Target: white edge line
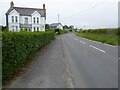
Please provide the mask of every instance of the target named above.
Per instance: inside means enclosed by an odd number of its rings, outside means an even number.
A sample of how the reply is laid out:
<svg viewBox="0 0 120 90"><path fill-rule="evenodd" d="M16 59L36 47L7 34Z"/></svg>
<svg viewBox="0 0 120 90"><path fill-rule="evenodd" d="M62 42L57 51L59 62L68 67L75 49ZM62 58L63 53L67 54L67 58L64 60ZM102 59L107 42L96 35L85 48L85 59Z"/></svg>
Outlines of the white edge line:
<svg viewBox="0 0 120 90"><path fill-rule="evenodd" d="M107 53L105 51L94 46L90 45L90 47L91 47L104 53Z"/></svg>
<svg viewBox="0 0 120 90"><path fill-rule="evenodd" d="M86 44L85 42L81 41L80 40L81 43Z"/></svg>
<svg viewBox="0 0 120 90"><path fill-rule="evenodd" d="M108 46L117 47L115 46L104 43L104 44Z"/></svg>
<svg viewBox="0 0 120 90"><path fill-rule="evenodd" d="M76 37L75 40L78 40Z"/></svg>
<svg viewBox="0 0 120 90"><path fill-rule="evenodd" d="M100 42L92 40L85 38L80 37L80 38L90 41L98 43L103 43L101 42ZM117 47L115 46L104 43L102 44L113 47ZM76 36L76 35L75 34L75 36ZM77 35L77 37L78 37L78 36Z"/></svg>

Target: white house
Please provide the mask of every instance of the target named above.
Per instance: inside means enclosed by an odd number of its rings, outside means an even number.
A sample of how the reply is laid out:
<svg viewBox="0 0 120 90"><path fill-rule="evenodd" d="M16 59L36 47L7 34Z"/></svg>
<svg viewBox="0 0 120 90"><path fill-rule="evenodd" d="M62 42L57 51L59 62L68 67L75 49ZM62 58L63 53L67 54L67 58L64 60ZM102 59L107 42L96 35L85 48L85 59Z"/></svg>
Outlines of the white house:
<svg viewBox="0 0 120 90"><path fill-rule="evenodd" d="M29 31L45 31L46 15L45 3L44 5L43 3L43 7L42 9L34 8L30 8L18 7L14 7L14 3L12 1L10 4L10 7L6 14L6 25L9 29L9 31L13 31L18 32L22 29Z"/></svg>
<svg viewBox="0 0 120 90"><path fill-rule="evenodd" d="M53 23L51 24L50 24L49 28L50 30L54 30L54 29L58 28L62 30L63 30L63 27L61 23Z"/></svg>

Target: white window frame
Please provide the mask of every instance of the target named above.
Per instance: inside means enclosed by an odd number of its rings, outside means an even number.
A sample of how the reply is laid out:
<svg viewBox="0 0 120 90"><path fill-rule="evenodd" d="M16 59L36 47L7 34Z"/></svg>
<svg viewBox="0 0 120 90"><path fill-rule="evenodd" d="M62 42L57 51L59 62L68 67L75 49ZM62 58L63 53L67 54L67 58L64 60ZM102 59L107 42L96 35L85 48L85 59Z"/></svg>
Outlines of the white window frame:
<svg viewBox="0 0 120 90"><path fill-rule="evenodd" d="M39 17L37 17L37 24L39 24Z"/></svg>
<svg viewBox="0 0 120 90"><path fill-rule="evenodd" d="M37 27L37 31L39 31L39 27Z"/></svg>
<svg viewBox="0 0 120 90"><path fill-rule="evenodd" d="M16 24L18 21L18 17L16 15L15 18Z"/></svg>
<svg viewBox="0 0 120 90"><path fill-rule="evenodd" d="M36 31L36 27L33 27L34 31Z"/></svg>
<svg viewBox="0 0 120 90"><path fill-rule="evenodd" d="M15 28L14 30L14 26L12 26L12 30L14 33Z"/></svg>
<svg viewBox="0 0 120 90"><path fill-rule="evenodd" d="M18 31L18 26L16 26L16 31Z"/></svg>
<svg viewBox="0 0 120 90"><path fill-rule="evenodd" d="M25 24L28 24L28 18L25 17L24 21L25 19Z"/></svg>
<svg viewBox="0 0 120 90"><path fill-rule="evenodd" d="M33 17L33 22L35 25L36 22L35 17Z"/></svg>
<svg viewBox="0 0 120 90"><path fill-rule="evenodd" d="M11 17L12 22L14 22L14 16Z"/></svg>

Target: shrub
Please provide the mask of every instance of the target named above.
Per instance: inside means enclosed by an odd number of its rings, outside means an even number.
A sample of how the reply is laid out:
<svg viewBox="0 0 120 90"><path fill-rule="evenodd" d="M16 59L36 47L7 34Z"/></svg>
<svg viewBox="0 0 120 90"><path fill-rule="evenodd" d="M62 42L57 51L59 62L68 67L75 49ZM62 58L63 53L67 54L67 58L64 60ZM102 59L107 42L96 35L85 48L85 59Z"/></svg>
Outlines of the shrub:
<svg viewBox="0 0 120 90"><path fill-rule="evenodd" d="M57 32L59 36L60 35L66 33L66 31L64 30L62 30L58 28L56 28L55 31L56 34Z"/></svg>
<svg viewBox="0 0 120 90"><path fill-rule="evenodd" d="M35 53L35 52L43 47L52 40L54 39L54 32L50 31L46 32L3 32L2 35L2 61L3 59L2 64L3 73L2 71L3 77L3 82L10 79L13 74L14 74L16 69L20 67L24 66L30 56Z"/></svg>

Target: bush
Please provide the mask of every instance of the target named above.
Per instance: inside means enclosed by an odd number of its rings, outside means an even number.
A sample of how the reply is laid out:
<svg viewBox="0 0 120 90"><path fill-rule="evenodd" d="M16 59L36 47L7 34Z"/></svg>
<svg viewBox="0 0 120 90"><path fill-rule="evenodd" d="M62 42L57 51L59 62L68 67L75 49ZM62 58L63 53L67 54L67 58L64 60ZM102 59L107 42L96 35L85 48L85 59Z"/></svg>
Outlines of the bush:
<svg viewBox="0 0 120 90"><path fill-rule="evenodd" d="M45 46L48 43L52 40L54 39L54 32L50 31L47 32L3 32L2 35L2 61L3 59L2 64L2 69L3 69L2 73L3 79L2 77L3 81L3 82L7 80L11 79L11 77L15 72L16 69L25 65L29 57L33 54L38 50Z"/></svg>
<svg viewBox="0 0 120 90"><path fill-rule="evenodd" d="M56 34L57 32L59 36L60 35L66 33L66 31L64 30L62 30L58 28L56 28L55 31Z"/></svg>

